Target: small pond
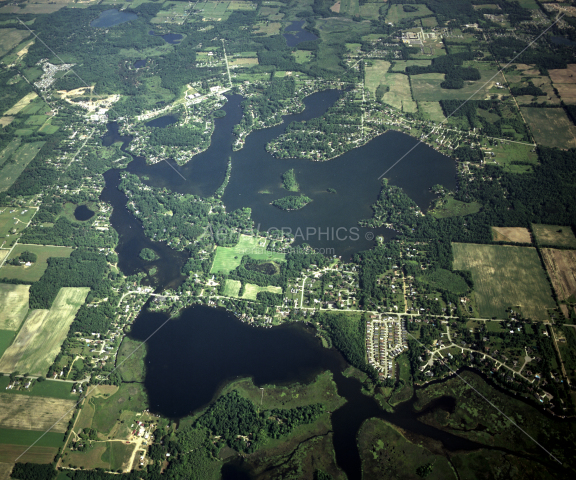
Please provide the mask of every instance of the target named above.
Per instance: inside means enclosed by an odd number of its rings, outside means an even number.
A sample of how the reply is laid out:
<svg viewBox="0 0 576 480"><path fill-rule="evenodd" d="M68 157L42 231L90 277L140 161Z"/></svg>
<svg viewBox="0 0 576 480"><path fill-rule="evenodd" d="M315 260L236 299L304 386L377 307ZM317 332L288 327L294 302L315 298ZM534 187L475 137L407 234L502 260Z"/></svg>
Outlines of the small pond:
<svg viewBox="0 0 576 480"><path fill-rule="evenodd" d="M93 217L95 213L95 212L90 209L85 205L80 205L75 209L74 214L75 219L81 221L85 221Z"/></svg>
<svg viewBox="0 0 576 480"><path fill-rule="evenodd" d="M170 33L162 35L158 34L153 31L149 31L149 35L158 36L159 36L168 43L173 44L179 44L184 37L182 34L178 34Z"/></svg>
<svg viewBox="0 0 576 480"><path fill-rule="evenodd" d="M305 20L292 22L289 26L285 28L283 36L286 40L288 46L292 47L297 45L302 42L316 40L318 37L314 34L304 29L305 21Z"/></svg>

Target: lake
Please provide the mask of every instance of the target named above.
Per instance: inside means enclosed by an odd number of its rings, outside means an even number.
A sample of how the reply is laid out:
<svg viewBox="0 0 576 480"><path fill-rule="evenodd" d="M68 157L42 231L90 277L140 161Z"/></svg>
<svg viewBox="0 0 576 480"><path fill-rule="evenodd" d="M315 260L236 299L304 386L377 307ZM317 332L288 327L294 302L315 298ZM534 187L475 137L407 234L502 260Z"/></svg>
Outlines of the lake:
<svg viewBox="0 0 576 480"><path fill-rule="evenodd" d="M303 28L306 22L304 20L300 21L296 21L292 22L289 26L284 29L284 32L290 32L282 34L286 40L287 45L291 47L296 46L300 43L306 41L312 41L317 39L318 37L314 34L308 31Z"/></svg>
<svg viewBox="0 0 576 480"><path fill-rule="evenodd" d="M138 60L133 63L134 68L141 68L145 66L147 61L146 59L142 60Z"/></svg>
<svg viewBox="0 0 576 480"><path fill-rule="evenodd" d="M137 14L133 13L125 12L121 12L116 9L110 9L102 12L98 18L90 23L90 26L97 28L107 28L127 22L133 20L137 18Z"/></svg>
<svg viewBox="0 0 576 480"><path fill-rule="evenodd" d="M177 122L179 120L174 116L170 115L166 115L166 116L159 117L152 120L146 123L145 125L149 127L164 128L168 126Z"/></svg>
<svg viewBox="0 0 576 480"><path fill-rule="evenodd" d="M419 422L410 402L402 405L393 413L384 412L374 399L363 394L358 379L344 377L341 372L348 366L342 356L334 349L323 348L313 329L300 324L287 324L269 329L253 327L238 320L231 314L223 310L201 306L195 306L183 310L179 318L170 320L151 337L147 344L145 387L149 398L150 411L171 419L177 420L208 405L231 380L250 377L257 386L308 383L323 371L330 370L336 383L338 394L348 401L332 414L333 440L337 462L351 480L361 478L361 464L355 436L363 422L368 418L379 417L409 431L442 441L447 451L479 449L476 443L447 433ZM143 311L133 326L129 337L143 341L168 320L167 314ZM232 463L232 471L242 470Z"/></svg>
<svg viewBox="0 0 576 480"><path fill-rule="evenodd" d="M573 41L567 38L559 36L552 36L550 39L552 43L559 45L572 46L576 45L576 42Z"/></svg>
<svg viewBox="0 0 576 480"><path fill-rule="evenodd" d="M158 36L159 36L168 43L173 44L179 44L184 37L182 34L175 34L171 33L165 34L158 34L153 31L149 31L149 35Z"/></svg>
<svg viewBox="0 0 576 480"><path fill-rule="evenodd" d="M80 205L75 209L74 214L75 219L81 221L85 221L93 217L95 213L95 212L90 209L85 205Z"/></svg>

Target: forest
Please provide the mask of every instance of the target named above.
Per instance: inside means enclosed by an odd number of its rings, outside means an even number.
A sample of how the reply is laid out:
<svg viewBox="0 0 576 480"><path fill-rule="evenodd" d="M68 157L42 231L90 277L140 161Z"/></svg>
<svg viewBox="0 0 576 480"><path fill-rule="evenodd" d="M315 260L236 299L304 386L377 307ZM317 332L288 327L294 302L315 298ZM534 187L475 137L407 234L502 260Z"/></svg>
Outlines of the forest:
<svg viewBox="0 0 576 480"><path fill-rule="evenodd" d="M297 210L302 208L311 202L312 202L312 199L302 194L299 196L287 196L280 199L274 200L271 204L283 210L289 211L293 210Z"/></svg>
<svg viewBox="0 0 576 480"><path fill-rule="evenodd" d="M286 190L293 192L299 192L299 185L296 179L296 175L294 169L287 170L282 176L283 186Z"/></svg>

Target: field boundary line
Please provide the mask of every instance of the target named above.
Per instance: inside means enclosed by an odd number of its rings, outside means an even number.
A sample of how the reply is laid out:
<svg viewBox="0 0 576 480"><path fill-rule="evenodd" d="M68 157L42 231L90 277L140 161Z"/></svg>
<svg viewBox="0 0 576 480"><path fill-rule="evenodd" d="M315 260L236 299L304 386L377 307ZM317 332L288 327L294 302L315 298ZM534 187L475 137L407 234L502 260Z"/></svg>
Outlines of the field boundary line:
<svg viewBox="0 0 576 480"><path fill-rule="evenodd" d="M535 38L532 41L501 69L499 70L479 88L465 100L441 122L439 126L433 128L429 134L421 136L418 142L411 148L398 160L382 174L378 177L378 181L382 178L416 148L432 135L452 116L461 108L466 104L481 90L506 68L516 60L521 55L563 18L564 14L562 14L550 25Z"/></svg>

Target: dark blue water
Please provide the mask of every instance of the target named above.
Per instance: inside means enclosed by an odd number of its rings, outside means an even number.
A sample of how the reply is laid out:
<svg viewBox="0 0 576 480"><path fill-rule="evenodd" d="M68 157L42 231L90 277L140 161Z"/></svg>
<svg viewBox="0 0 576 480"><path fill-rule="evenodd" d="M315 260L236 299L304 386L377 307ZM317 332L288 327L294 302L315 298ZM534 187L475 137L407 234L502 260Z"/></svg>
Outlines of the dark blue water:
<svg viewBox="0 0 576 480"><path fill-rule="evenodd" d="M576 42L575 42L564 37L556 36L552 36L550 39L552 43L559 45L571 46L575 46Z"/></svg>
<svg viewBox="0 0 576 480"><path fill-rule="evenodd" d="M145 66L146 64L146 59L142 60L137 60L134 64L133 66L136 68L141 68Z"/></svg>
<svg viewBox="0 0 576 480"><path fill-rule="evenodd" d="M168 43L173 44L179 44L184 37L180 34L176 34L170 33L162 35L157 34L153 31L149 31L149 35L159 36Z"/></svg>
<svg viewBox="0 0 576 480"><path fill-rule="evenodd" d="M80 205L75 209L74 214L75 219L80 221L84 221L89 219L93 217L95 213L95 212L90 209L85 205Z"/></svg>
<svg viewBox="0 0 576 480"><path fill-rule="evenodd" d="M137 14L126 12L121 12L115 9L111 9L103 12L101 14L98 18L90 23L90 26L97 28L107 28L127 22L133 20L137 18Z"/></svg>
<svg viewBox="0 0 576 480"><path fill-rule="evenodd" d="M308 31L303 29L305 22L304 20L301 21L296 21L292 22L289 26L285 28L284 32L294 32L283 35L287 42L287 46L295 46L302 42L315 40L319 37Z"/></svg>
<svg viewBox="0 0 576 480"><path fill-rule="evenodd" d="M171 115L167 115L152 120L146 123L145 125L149 127L164 128L168 126L177 122L177 118Z"/></svg>

